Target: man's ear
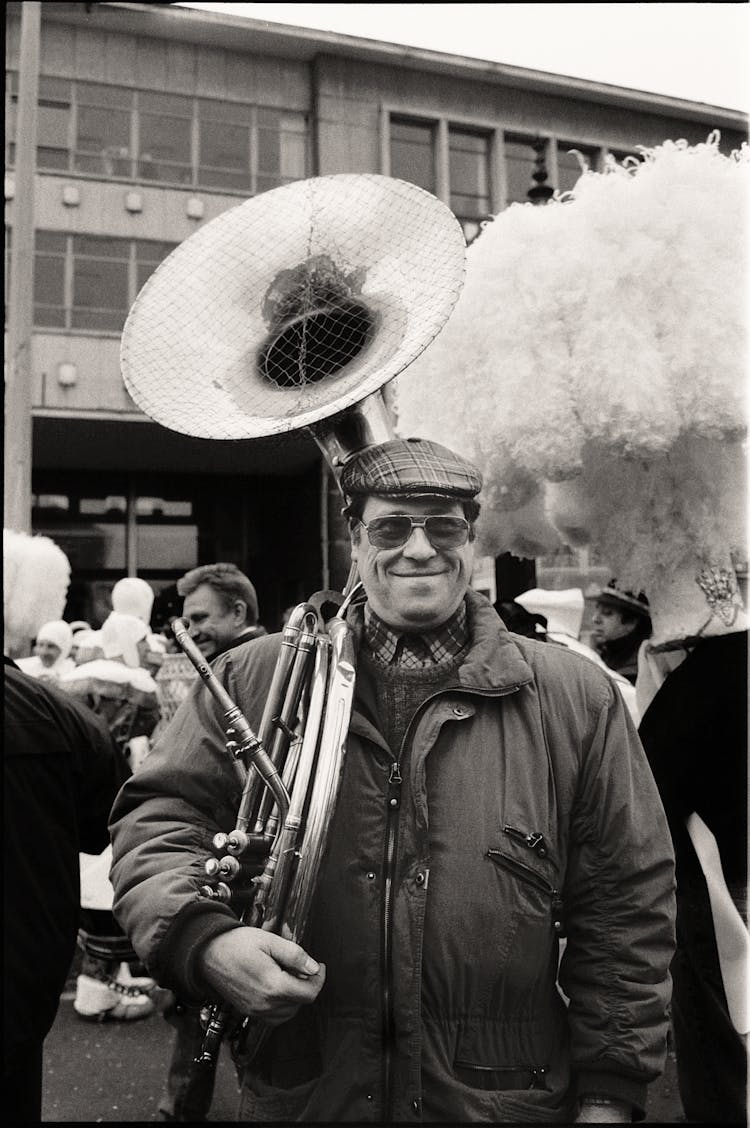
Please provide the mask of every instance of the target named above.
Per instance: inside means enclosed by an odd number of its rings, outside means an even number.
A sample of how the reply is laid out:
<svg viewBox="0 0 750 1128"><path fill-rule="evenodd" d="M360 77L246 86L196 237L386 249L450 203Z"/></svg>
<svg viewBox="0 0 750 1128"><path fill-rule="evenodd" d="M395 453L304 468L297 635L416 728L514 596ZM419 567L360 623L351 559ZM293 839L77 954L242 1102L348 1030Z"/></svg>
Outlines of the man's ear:
<svg viewBox="0 0 750 1128"><path fill-rule="evenodd" d="M233 609L235 616L238 620L238 622L243 624L247 622L247 609L248 611L247 603L238 597L233 604Z"/></svg>
<svg viewBox="0 0 750 1128"><path fill-rule="evenodd" d="M349 531L351 547L350 554L351 562L355 564L358 560L359 554L359 546L361 538L361 530L359 526L355 526L354 528L350 527Z"/></svg>

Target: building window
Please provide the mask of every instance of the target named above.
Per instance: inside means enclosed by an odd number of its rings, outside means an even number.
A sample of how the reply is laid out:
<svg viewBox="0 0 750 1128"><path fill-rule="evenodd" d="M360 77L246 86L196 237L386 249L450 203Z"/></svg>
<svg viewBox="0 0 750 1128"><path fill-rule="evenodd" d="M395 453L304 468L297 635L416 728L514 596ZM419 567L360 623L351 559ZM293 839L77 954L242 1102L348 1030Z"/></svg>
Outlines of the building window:
<svg viewBox="0 0 750 1128"><path fill-rule="evenodd" d="M390 171L392 176L415 184L434 194L436 192L435 124L403 119L392 118L390 125Z"/></svg>
<svg viewBox="0 0 750 1128"><path fill-rule="evenodd" d="M193 99L175 95L138 92L138 165L136 179L191 185L193 180L191 147Z"/></svg>
<svg viewBox="0 0 750 1128"><path fill-rule="evenodd" d="M117 332L121 330L130 307L128 279L130 255L130 245L129 240L94 236L72 236L73 265L72 315L71 328Z"/></svg>
<svg viewBox="0 0 750 1128"><path fill-rule="evenodd" d="M69 235L61 232L37 231L35 235L34 327L72 331L88 331L119 334L137 294L150 275L177 244L96 236Z"/></svg>
<svg viewBox="0 0 750 1128"><path fill-rule="evenodd" d="M77 106L75 151L73 155L73 167L76 171L102 176L129 177L131 172L129 156L131 145L131 93L118 87L80 83L76 85Z"/></svg>
<svg viewBox="0 0 750 1128"><path fill-rule="evenodd" d="M34 306L33 321L35 326L50 328L66 328L66 236L61 233L42 231L37 231L35 235L34 292Z"/></svg>
<svg viewBox="0 0 750 1128"><path fill-rule="evenodd" d="M308 176L310 165L307 115L302 112L147 91L40 76L37 162L40 170L71 172L136 182L156 182L194 188L217 189L249 195ZM6 164L14 165L18 74L9 71L6 80Z"/></svg>
<svg viewBox="0 0 750 1128"><path fill-rule="evenodd" d="M507 205L518 202L528 203L529 199L527 194L533 183L532 175L535 170L536 153L533 147L536 139L532 137L520 137L516 135L507 134L504 141L507 193Z"/></svg>
<svg viewBox="0 0 750 1128"><path fill-rule="evenodd" d="M481 230L481 222L491 214L489 167L489 154L490 138L487 133L465 131L450 127L448 135L449 165L450 206L461 223L467 243L471 242Z"/></svg>

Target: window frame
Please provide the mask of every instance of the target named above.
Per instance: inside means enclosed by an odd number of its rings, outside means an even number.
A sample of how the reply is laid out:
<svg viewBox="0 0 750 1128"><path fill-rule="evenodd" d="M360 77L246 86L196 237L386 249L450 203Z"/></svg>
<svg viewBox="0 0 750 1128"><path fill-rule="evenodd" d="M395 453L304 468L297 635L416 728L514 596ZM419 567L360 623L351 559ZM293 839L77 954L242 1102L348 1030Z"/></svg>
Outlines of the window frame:
<svg viewBox="0 0 750 1128"><path fill-rule="evenodd" d="M142 120L145 115L153 116L155 111L141 104L142 96L162 93L153 89L125 87L119 84L97 83L61 76L44 74L39 79L69 83L68 122L64 150L68 159L63 167L47 167L38 163L38 171L43 174L64 176L110 183L124 183L246 197L260 194L270 188L303 179L312 174L313 160L312 116L310 109L245 102L235 99L211 98L196 94L179 94L188 104L189 114L175 116L189 123L189 163L156 159L155 164L187 168L188 176L182 180L140 176ZM242 108L251 120L247 125L249 150L247 165L249 185L237 188L206 185L201 178L200 126L202 121L200 103L215 103L218 117L221 121L221 107L234 106ZM123 100L117 112L126 112L130 115L128 155L113 158L128 165L128 174L97 169L80 169L76 167L78 159L93 161L98 157L103 161L102 154L78 148L78 121L81 108L112 109L107 105L80 99L80 86L99 86L122 92ZM278 125L280 159L278 173L258 168L258 139L260 131L269 127L260 123L259 118L264 110L295 118L301 128L290 130ZM304 173L302 177L283 175L283 138L287 135L302 137ZM9 67L6 71L6 123L11 120L17 100L18 71ZM7 129L5 146L6 168L15 168L14 131Z"/></svg>
<svg viewBox="0 0 750 1128"><path fill-rule="evenodd" d="M125 263L126 271L126 305L122 311L109 307L95 307L101 310L123 313L123 324L138 293L147 279L140 280L139 267L152 265L151 273L179 244L164 240L153 240L133 237L105 236L67 231L63 232L42 228L35 230L35 267L37 255L52 255L58 252L36 247L36 232L61 237L65 245L61 255L64 261L63 276L63 307L46 303L34 302L33 332L98 337L120 337L123 328L99 328L74 325L76 311L83 312L95 308L74 305L75 292L74 287L75 265L80 258L97 259L96 255L84 255L76 251L74 240L83 237L87 239L127 245L127 256L103 255L102 258ZM37 324L36 318L36 306L53 309L62 308L64 325L59 326ZM165 250L163 257L150 259L140 252L144 244L159 247Z"/></svg>
<svg viewBox="0 0 750 1128"><path fill-rule="evenodd" d="M394 119L417 124L432 124L435 132L436 196L450 207L449 156L449 139L451 130L484 134L488 139L488 179L490 203L490 214L496 214L509 207L507 168L505 158L505 140L528 139L530 147L538 138L545 142L545 160L549 184L556 188L559 181L559 172L557 158L558 144L568 148L578 147L595 154L594 169L599 172L603 168L606 154L610 149L607 142L598 137L580 136L574 142L561 134L542 129L532 132L504 119L492 119L458 113L438 114L414 106L380 102L380 168L384 175L391 176L391 124Z"/></svg>

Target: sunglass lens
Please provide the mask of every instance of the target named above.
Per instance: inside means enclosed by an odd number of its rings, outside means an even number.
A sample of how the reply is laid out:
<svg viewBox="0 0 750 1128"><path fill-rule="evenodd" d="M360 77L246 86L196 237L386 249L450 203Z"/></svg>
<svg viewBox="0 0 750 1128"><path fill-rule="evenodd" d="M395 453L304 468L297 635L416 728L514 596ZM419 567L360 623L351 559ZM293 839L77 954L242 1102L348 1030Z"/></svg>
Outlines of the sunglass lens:
<svg viewBox="0 0 750 1128"><path fill-rule="evenodd" d="M367 524L368 538L373 547L384 549L400 547L408 540L412 530L411 522L408 516L393 515L376 518Z"/></svg>
<svg viewBox="0 0 750 1128"><path fill-rule="evenodd" d="M468 524L464 518L456 516L436 516L427 517L425 523L425 531L433 546L439 548L454 548L463 545L468 537Z"/></svg>

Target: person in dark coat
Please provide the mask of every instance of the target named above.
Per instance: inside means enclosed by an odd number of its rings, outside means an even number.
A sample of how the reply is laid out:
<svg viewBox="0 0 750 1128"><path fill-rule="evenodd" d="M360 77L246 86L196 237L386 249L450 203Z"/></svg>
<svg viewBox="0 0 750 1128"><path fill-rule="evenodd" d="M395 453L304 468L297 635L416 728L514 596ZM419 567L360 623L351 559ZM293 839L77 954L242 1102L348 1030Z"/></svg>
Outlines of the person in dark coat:
<svg viewBox="0 0 750 1128"><path fill-rule="evenodd" d="M356 654L357 674L340 789L303 942L240 921L224 901L197 898L211 835L234 824L241 786L228 756L222 718L205 686L197 684L141 770L123 787L112 813L114 912L156 980L198 1001L224 999L238 1015L251 1015L271 1028L257 1058L242 1063L241 1120L256 1122L494 1122L623 1123L644 1117L647 1089L665 1065L674 914L672 846L658 794L625 704L611 678L587 658L507 631L487 599L470 588L481 474L459 454L430 441L395 439L363 449L344 464L341 476L353 556L361 581L338 624ZM214 663L214 674L257 732L284 637L270 635L234 648Z"/></svg>
<svg viewBox="0 0 750 1128"><path fill-rule="evenodd" d="M100 852L109 842L107 819L117 792L131 770L114 744L103 721L57 688L24 673L6 656L4 674L4 966L4 1114L10 1124L41 1122L43 1043L52 1026L74 954L79 920L79 851Z"/></svg>
<svg viewBox="0 0 750 1128"><path fill-rule="evenodd" d="M741 629L686 642L687 657L665 677L643 716L638 730L663 802L675 848L677 892L677 948L673 962L673 1022L679 1090L684 1112L689 1121L711 1123L746 1123L747 1030L738 1030L730 1015L707 882L688 827L687 819L695 812L715 838L726 887L742 921L747 921L747 741L748 630Z"/></svg>
<svg viewBox="0 0 750 1128"><path fill-rule="evenodd" d="M210 662L223 653L266 633L265 628L258 624L259 608L255 587L246 575L232 563L218 563L196 567L178 580L177 591L183 599L182 614L188 623L191 639ZM176 996L164 1011L164 1017L174 1030L172 1049L164 1090L159 1105L159 1112L165 1121L188 1122L204 1121L209 1113L215 1087L215 1068L203 1067L196 1069L194 1059L200 1050L204 1035L199 1008ZM189 677L183 682L184 697L193 678ZM190 665L190 674L196 674Z"/></svg>

